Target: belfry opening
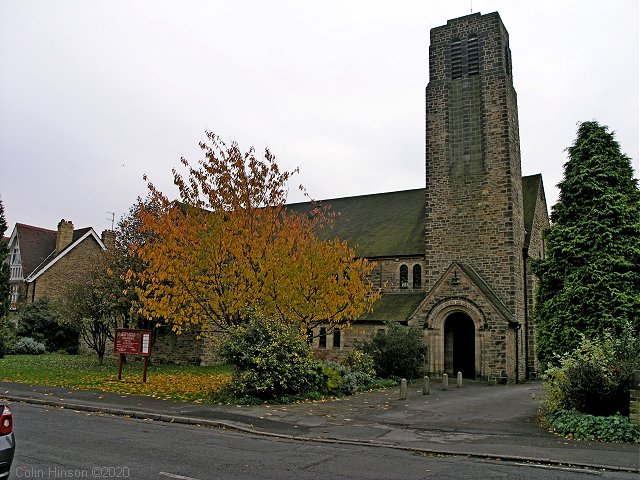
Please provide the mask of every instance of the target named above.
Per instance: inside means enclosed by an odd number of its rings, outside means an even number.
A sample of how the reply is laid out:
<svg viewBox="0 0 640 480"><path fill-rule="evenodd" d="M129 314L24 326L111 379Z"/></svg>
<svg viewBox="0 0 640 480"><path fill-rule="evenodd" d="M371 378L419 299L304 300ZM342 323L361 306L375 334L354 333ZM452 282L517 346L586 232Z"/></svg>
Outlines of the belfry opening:
<svg viewBox="0 0 640 480"><path fill-rule="evenodd" d="M455 376L458 372L462 372L463 377L475 379L476 375L475 354L475 326L473 320L466 314L462 312L456 312L449 315L445 321L444 326L444 362L445 372L451 376Z"/></svg>

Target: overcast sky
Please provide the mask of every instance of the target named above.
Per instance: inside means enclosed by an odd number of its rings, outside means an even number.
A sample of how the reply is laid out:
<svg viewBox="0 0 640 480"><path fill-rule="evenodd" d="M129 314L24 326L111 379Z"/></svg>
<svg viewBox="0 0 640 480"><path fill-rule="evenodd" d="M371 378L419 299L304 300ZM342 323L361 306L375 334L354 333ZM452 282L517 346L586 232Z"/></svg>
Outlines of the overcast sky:
<svg viewBox="0 0 640 480"><path fill-rule="evenodd" d="M146 189L143 174L173 196L171 168L184 156L195 162L202 157L197 145L208 129L228 140L237 140L243 150L270 148L283 168L301 167L291 186L290 202L304 199L295 187L302 182L313 198L321 199L424 187L425 88L428 81L429 30L461 15L498 11L510 35L515 88L518 96L523 174L542 173L549 207L555 202L566 156L564 149L574 140L577 122L595 119L610 126L637 169L639 118L639 0L449 0L338 1L232 0L108 0L0 0L0 190L10 233L16 221L53 229L61 218L73 221L76 227L93 226L98 232L110 227L110 211L118 219Z"/></svg>

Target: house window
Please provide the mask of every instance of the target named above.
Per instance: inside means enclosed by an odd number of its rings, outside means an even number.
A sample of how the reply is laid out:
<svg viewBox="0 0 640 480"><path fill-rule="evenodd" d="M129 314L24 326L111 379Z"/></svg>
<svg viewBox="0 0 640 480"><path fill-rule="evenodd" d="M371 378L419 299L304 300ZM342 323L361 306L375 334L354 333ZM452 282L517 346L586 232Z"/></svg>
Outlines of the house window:
<svg viewBox="0 0 640 480"><path fill-rule="evenodd" d="M467 41L467 68L469 76L479 74L479 61L478 36L471 36Z"/></svg>
<svg viewBox="0 0 640 480"><path fill-rule="evenodd" d="M319 340L319 348L322 349L326 349L327 345L327 332L325 327L321 327L320 329Z"/></svg>
<svg viewBox="0 0 640 480"><path fill-rule="evenodd" d="M404 264L400 266L400 288L408 288L408 269L407 265L404 265Z"/></svg>
<svg viewBox="0 0 640 480"><path fill-rule="evenodd" d="M335 328L333 334L333 348L336 349L340 349L341 345L341 331L337 328Z"/></svg>
<svg viewBox="0 0 640 480"><path fill-rule="evenodd" d="M454 40L451 45L451 73L452 79L456 79L462 77L462 57L461 40Z"/></svg>
<svg viewBox="0 0 640 480"><path fill-rule="evenodd" d="M16 308L16 305L19 299L19 284L11 284L10 291L10 300L11 308L14 309Z"/></svg>
<svg viewBox="0 0 640 480"><path fill-rule="evenodd" d="M19 247L16 245L12 250L11 256L10 267L10 278L12 281L19 280L23 280L23 274L21 262L20 258Z"/></svg>
<svg viewBox="0 0 640 480"><path fill-rule="evenodd" d="M413 288L421 288L421 267L418 263L413 266Z"/></svg>

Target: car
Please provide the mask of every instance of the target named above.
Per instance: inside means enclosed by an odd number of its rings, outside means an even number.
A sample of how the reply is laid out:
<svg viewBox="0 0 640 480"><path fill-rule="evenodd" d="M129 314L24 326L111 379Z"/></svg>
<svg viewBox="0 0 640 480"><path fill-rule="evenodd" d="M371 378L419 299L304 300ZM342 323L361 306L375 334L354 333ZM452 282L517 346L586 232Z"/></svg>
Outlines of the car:
<svg viewBox="0 0 640 480"><path fill-rule="evenodd" d="M11 465L13 460L15 449L15 439L13 431L13 421L12 414L8 406L0 403L0 479L6 479L9 477Z"/></svg>

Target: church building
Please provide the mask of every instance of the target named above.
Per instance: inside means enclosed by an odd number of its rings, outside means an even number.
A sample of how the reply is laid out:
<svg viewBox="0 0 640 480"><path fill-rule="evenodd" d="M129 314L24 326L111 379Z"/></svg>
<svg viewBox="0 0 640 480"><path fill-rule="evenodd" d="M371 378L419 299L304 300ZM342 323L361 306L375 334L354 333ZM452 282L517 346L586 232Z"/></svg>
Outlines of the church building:
<svg viewBox="0 0 640 480"><path fill-rule="evenodd" d="M426 188L345 198L326 200L332 211L340 213L330 234L345 240L356 249L357 256L372 259L377 265L373 280L383 293L372 312L365 314L346 331L315 331L314 347L338 352L351 348L355 341L380 330L389 319L420 328L429 350L424 369L432 377L460 372L466 377L499 382L517 382L534 377L538 372L535 350L535 324L532 313L536 281L531 272L529 260L544 256L543 230L550 224L541 175L522 177L521 168L517 98L513 83L511 55L508 32L496 12L484 15L477 13L450 20L444 25L432 29L429 53L429 80L426 90ZM292 210L305 211L310 205L302 203L287 206Z"/></svg>

